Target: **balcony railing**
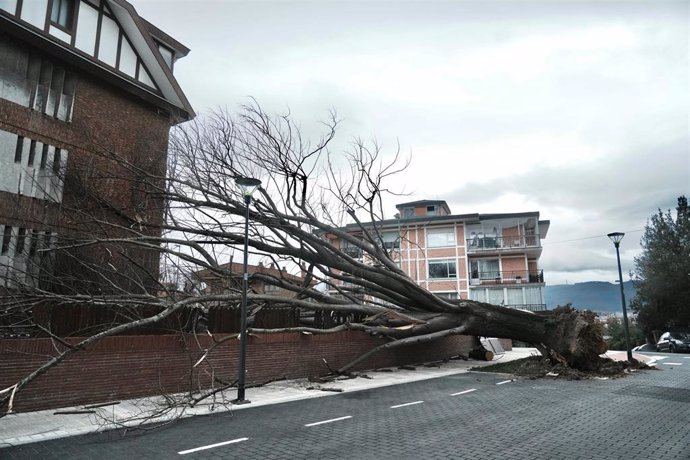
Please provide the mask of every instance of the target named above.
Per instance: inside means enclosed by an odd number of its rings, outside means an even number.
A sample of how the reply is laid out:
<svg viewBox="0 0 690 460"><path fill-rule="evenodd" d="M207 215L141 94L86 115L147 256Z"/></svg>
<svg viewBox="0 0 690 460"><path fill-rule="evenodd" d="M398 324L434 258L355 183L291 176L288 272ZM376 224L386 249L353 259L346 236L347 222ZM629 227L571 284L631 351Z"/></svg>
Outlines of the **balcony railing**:
<svg viewBox="0 0 690 460"><path fill-rule="evenodd" d="M531 270L529 271L486 271L482 272L472 271L470 279L470 285L474 286L485 285L517 284L536 283L544 283L543 270Z"/></svg>
<svg viewBox="0 0 690 460"><path fill-rule="evenodd" d="M468 251L496 250L499 249L516 249L523 248L540 247L540 240L539 235L522 235L518 236L504 236L500 237L494 236L474 237L466 240Z"/></svg>
<svg viewBox="0 0 690 460"><path fill-rule="evenodd" d="M536 312L539 311L543 311L547 310L546 305L544 304L523 304L519 305L506 305L507 308L518 309Z"/></svg>

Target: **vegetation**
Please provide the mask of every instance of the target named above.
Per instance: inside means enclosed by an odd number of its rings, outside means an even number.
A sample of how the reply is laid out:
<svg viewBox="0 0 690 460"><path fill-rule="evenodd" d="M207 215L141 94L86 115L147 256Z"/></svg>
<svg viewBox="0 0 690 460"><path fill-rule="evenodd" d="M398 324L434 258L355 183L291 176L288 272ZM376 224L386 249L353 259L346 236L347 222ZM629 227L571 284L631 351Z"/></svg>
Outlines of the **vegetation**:
<svg viewBox="0 0 690 460"><path fill-rule="evenodd" d="M617 317L611 317L606 320L607 333L609 346L610 350L626 350L625 334L622 319ZM636 320L629 319L629 326L630 344L631 348L645 343L645 339L643 331L639 326Z"/></svg>
<svg viewBox="0 0 690 460"><path fill-rule="evenodd" d="M538 314L467 300L451 301L430 293L398 267L393 250L386 246L378 222L384 219L383 197L389 193L384 182L408 164L394 153L388 163L377 145L355 140L347 152L334 154L329 150L338 122L334 115L324 124L325 132L315 143L304 139L297 123L289 115L272 117L253 104L235 118L223 113L200 117L178 129L171 140L167 175L163 177L150 168L114 154L102 153L102 161L113 162L113 175L121 173L123 186L148 193L168 205L165 222L154 214L118 210L118 222L100 217L109 202L93 198L99 205L90 217L83 208L84 219L98 224L99 235L72 240L62 239L53 252L75 254L69 260L79 263L79 250L102 255L102 264L83 264L83 279L101 280L106 287L85 292L75 289L75 279L53 278L53 291L24 285L0 298L0 305L25 325L34 320L37 305L84 305L126 312L125 320L106 324L76 344L46 359L46 363L0 394L0 398L10 399L29 383L73 354L110 335L132 333L162 322L190 309L227 308L237 309L242 293L232 285L215 294L194 283L194 273L203 270L222 280L234 276L225 263L246 244L253 256L304 276L304 283L287 276L252 275L290 295L248 294L250 333L259 334L286 332L321 334L355 330L386 338L387 342L338 369L342 374L376 351L437 340L455 334L512 338L535 345L548 360L585 370L598 366L606 345L595 314L565 307ZM321 327L313 323L271 329L255 327L252 319L259 310L272 307L291 308L345 319L338 324ZM163 260L175 260L173 268L162 268L164 273L175 271L186 288L180 291L161 281L154 290L148 286L159 279L158 271L127 270L138 263L130 256L133 249L161 251ZM250 176L263 180L248 209L235 179ZM63 338L48 325L38 325L43 333L64 344ZM245 211L249 219L248 235L245 239ZM363 257L354 257L349 249L355 247ZM119 253L121 263L114 262Z"/></svg>
<svg viewBox="0 0 690 460"><path fill-rule="evenodd" d="M649 341L653 341L652 331L690 328L690 210L686 196L679 196L675 219L670 210L665 213L660 210L648 220L642 240L643 253L635 261L635 283L637 294L630 307L638 314L637 319Z"/></svg>

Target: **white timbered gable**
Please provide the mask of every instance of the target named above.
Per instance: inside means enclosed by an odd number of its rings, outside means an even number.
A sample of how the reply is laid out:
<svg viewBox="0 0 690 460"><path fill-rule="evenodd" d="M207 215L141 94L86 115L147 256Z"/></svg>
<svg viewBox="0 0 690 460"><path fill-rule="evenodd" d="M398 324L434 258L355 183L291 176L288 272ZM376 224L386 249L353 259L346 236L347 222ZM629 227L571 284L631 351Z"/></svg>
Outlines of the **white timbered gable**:
<svg viewBox="0 0 690 460"><path fill-rule="evenodd" d="M121 78L154 93L193 116L193 111L172 74L172 66L176 58L185 54L175 55L173 51L151 35L148 29L150 25L140 18L132 6L124 0L0 0L0 18L9 16L24 27L37 32L42 36L66 45L74 53L110 70Z"/></svg>

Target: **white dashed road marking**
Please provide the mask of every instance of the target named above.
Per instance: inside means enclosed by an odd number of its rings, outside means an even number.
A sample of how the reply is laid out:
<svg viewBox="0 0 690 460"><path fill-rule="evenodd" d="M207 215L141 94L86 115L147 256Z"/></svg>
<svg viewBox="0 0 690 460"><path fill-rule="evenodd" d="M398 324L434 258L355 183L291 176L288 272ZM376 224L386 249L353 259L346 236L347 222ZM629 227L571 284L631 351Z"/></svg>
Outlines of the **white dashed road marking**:
<svg viewBox="0 0 690 460"><path fill-rule="evenodd" d="M244 441L250 439L245 437L246 438L240 438L228 441L218 443L199 447L191 449L178 452L179 455L183 455L199 451L210 449L227 445Z"/></svg>
<svg viewBox="0 0 690 460"><path fill-rule="evenodd" d="M413 405L424 403L424 401L420 401L411 402L397 405L391 406L390 405L391 410L393 408L398 408Z"/></svg>
<svg viewBox="0 0 690 460"><path fill-rule="evenodd" d="M468 390L467 390L451 394L451 396L455 396L469 393L477 390L475 389L470 389Z"/></svg>
<svg viewBox="0 0 690 460"><path fill-rule="evenodd" d="M303 426L307 427L316 426L318 425L330 423L343 420L352 418L352 416L343 416L345 417L341 417L322 421L306 424Z"/></svg>
<svg viewBox="0 0 690 460"><path fill-rule="evenodd" d="M514 380L510 379L512 380L508 380L496 383L496 385L501 385L512 382Z"/></svg>
<svg viewBox="0 0 690 460"><path fill-rule="evenodd" d="M664 362L660 364L669 365L675 365L680 366L684 363L677 362L679 363L673 362Z"/></svg>

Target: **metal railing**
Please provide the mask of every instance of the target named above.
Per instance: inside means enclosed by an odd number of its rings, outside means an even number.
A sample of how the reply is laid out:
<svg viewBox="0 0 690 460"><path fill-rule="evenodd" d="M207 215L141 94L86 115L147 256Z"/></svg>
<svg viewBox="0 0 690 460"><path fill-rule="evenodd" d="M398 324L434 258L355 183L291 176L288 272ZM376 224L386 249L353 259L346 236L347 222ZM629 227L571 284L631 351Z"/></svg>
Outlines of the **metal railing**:
<svg viewBox="0 0 690 460"><path fill-rule="evenodd" d="M506 305L507 308L517 309L531 311L535 312L540 311L546 311L547 309L545 304L523 304L519 305Z"/></svg>
<svg viewBox="0 0 690 460"><path fill-rule="evenodd" d="M543 270L539 269L540 270L510 271L471 271L470 286L489 285L514 284L540 283L544 283Z"/></svg>
<svg viewBox="0 0 690 460"><path fill-rule="evenodd" d="M539 235L519 235L517 236L491 236L473 237L466 240L467 248L468 251L496 250L497 249L509 249L539 247L540 245L540 240Z"/></svg>

